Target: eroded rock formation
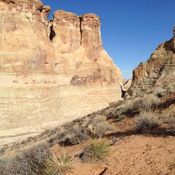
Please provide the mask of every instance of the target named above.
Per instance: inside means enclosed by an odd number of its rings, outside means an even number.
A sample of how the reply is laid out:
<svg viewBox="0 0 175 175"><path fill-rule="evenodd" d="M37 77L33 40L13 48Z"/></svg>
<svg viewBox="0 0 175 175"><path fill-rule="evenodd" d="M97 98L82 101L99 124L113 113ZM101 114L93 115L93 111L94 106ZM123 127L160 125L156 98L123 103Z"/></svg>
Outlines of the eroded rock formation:
<svg viewBox="0 0 175 175"><path fill-rule="evenodd" d="M1 46L0 50L1 54L1 72L7 72L23 74L24 72L29 75L36 72L41 73L71 74L73 78L75 75L88 80L98 80L102 83L104 82L109 83L113 83L117 77L120 77L120 71L113 65L112 61L105 51L103 51L100 33L100 18L93 14L88 14L80 16L69 12L61 11L57 11L54 13L53 20L48 21L47 17L50 11L50 7L42 5L39 1L2 1L0 6L1 10L1 21L0 19L1 27L0 37L1 39ZM98 78L93 76L98 74ZM92 77L90 79L85 76Z"/></svg>
<svg viewBox="0 0 175 175"><path fill-rule="evenodd" d="M146 93L144 92L149 92L159 87L167 89L166 88L171 86L173 89L173 85L175 88L175 38L172 38L172 39L161 44L158 47L148 60L147 62L143 63L140 64L133 72L133 77L132 84L129 90L128 91L129 94L133 96L136 95L140 95Z"/></svg>
<svg viewBox="0 0 175 175"><path fill-rule="evenodd" d="M48 20L48 16L50 11L50 7L44 5L38 0L0 0L0 79L2 83L0 85L0 137L6 141L10 138L15 138L16 135L25 135L27 136L35 134L46 128L54 126L90 113L106 106L111 102L116 101L121 95L119 83L122 79L119 69L113 64L112 60L103 48L102 45L100 29L100 18L94 14L87 14L80 16L69 12L61 11L56 11L53 16L53 20Z"/></svg>

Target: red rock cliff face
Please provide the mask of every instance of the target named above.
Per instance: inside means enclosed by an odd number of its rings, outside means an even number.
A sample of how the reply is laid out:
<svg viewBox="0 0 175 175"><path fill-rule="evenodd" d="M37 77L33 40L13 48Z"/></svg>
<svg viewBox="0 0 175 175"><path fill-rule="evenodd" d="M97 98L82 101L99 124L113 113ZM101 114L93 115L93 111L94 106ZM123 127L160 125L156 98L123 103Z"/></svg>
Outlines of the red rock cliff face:
<svg viewBox="0 0 175 175"><path fill-rule="evenodd" d="M143 63L140 64L133 72L133 77L132 84L128 92L131 95L138 95L151 91L156 88L159 87L165 88L170 85L173 86L175 85L175 38L172 38L172 39L163 43L159 45L155 52L150 57L147 62Z"/></svg>

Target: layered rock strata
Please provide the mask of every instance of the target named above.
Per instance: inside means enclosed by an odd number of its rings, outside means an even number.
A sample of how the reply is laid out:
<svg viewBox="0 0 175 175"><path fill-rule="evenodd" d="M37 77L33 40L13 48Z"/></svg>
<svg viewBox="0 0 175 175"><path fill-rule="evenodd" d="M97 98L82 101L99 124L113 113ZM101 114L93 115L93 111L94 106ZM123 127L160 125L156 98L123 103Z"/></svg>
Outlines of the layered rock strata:
<svg viewBox="0 0 175 175"><path fill-rule="evenodd" d="M82 116L107 106L111 102L115 101L120 98L121 94L119 83L122 79L119 69L113 64L112 60L105 51L102 46L100 30L100 18L94 14L86 14L81 16L71 13L63 11L56 11L53 16L52 20L48 20L48 16L51 8L43 5L39 0L0 0L0 78L1 82L0 87L0 138L4 143L20 138L40 133L42 130L55 126Z"/></svg>
<svg viewBox="0 0 175 175"><path fill-rule="evenodd" d="M133 72L133 77L132 84L128 92L132 96L144 94L144 93L149 92L158 88L162 88L166 89L167 88L171 88L175 90L175 38L173 38L161 44L158 47L148 60L147 62L143 63L140 64Z"/></svg>

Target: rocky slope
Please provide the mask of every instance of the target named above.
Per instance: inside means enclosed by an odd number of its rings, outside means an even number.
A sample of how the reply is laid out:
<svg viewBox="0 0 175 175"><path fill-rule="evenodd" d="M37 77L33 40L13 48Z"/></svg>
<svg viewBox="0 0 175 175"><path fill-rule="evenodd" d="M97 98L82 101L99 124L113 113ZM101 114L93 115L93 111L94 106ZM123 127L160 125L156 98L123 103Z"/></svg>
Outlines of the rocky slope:
<svg viewBox="0 0 175 175"><path fill-rule="evenodd" d="M52 127L82 116L105 107L111 102L115 101L121 97L121 90L119 84L122 79L120 71L113 63L112 60L103 48L102 45L100 29L100 18L94 14L86 14L81 16L71 13L63 11L56 11L53 16L53 20L48 20L48 16L50 11L50 7L44 5L38 0L0 0L0 78L1 82L0 87L0 143L5 143L14 139L26 137L39 133L41 130Z"/></svg>
<svg viewBox="0 0 175 175"><path fill-rule="evenodd" d="M153 95L145 95L144 98L133 98L113 104L109 107L76 120L54 129L48 130L38 136L17 143L6 145L0 149L0 169L3 175L31 174L36 175L43 174L39 171L44 169L43 162L49 159L50 153L51 153L58 157L65 155L71 156L71 162L70 166L71 170L70 175L88 175L92 174L97 175L114 175L118 174L127 175L131 175L140 174L144 175L155 174L153 175L165 174L174 175L175 171L175 166L174 162L175 154L175 118L174 114L175 104L175 93L166 92L164 96L160 97ZM88 145L92 144L92 140L100 141L103 140L109 144L108 153L105 157L105 159L99 159L97 162L93 160L84 161L83 156ZM143 117L143 111L148 110L145 117ZM149 98L156 99L151 102Z"/></svg>
<svg viewBox="0 0 175 175"><path fill-rule="evenodd" d="M136 95L140 95L150 91L154 90L159 87L160 88L167 88L167 86L174 88L175 86L175 38L172 38L172 39L163 43L159 45L155 52L154 51L150 58L149 58L147 62L143 63L141 63L133 72L133 76L131 88L128 91L129 94L133 96Z"/></svg>

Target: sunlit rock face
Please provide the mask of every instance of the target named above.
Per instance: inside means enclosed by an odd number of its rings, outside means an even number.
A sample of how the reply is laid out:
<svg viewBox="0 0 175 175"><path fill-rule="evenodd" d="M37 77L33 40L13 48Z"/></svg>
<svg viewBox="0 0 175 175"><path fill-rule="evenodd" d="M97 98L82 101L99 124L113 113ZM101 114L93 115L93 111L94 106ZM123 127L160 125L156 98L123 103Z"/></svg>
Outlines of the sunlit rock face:
<svg viewBox="0 0 175 175"><path fill-rule="evenodd" d="M39 0L0 0L0 78L1 82L0 87L0 143L6 143L10 141L37 134L45 129L59 125L63 123L93 112L107 106L110 103L120 98L121 94L119 84L122 80L120 70L114 64L111 59L102 46L100 28L100 18L94 14L87 14L80 16L69 12L61 11L55 11L52 21L47 19L51 7L43 5Z"/></svg>
<svg viewBox="0 0 175 175"><path fill-rule="evenodd" d="M41 11L42 4L37 1L32 2L30 1L24 1L0 1L0 37L1 41L0 54L0 68L1 72L24 74L28 74L36 72L41 73L48 71L50 68L47 63L51 61L54 53L51 45L48 39L47 22L45 19L46 14L45 12L49 10L43 7Z"/></svg>
<svg viewBox="0 0 175 175"><path fill-rule="evenodd" d="M120 73L119 69L115 67L111 59L107 54L102 47L101 37L100 32L100 21L99 17L93 14L88 14L80 16L69 12L61 11L55 11L53 19L50 23L50 27L54 33L53 38L50 38L55 51L55 63L54 69L56 73L65 74L72 77L70 83L74 85L101 84L113 84L117 82L120 77Z"/></svg>
<svg viewBox="0 0 175 175"><path fill-rule="evenodd" d="M161 44L158 47L148 60L147 62L143 63L140 64L133 72L133 77L132 84L129 90L128 91L129 94L133 96L136 95L141 95L147 92L149 92L157 88L164 88L166 89L168 87L173 89L173 87L175 92L175 38L172 38L172 39Z"/></svg>

